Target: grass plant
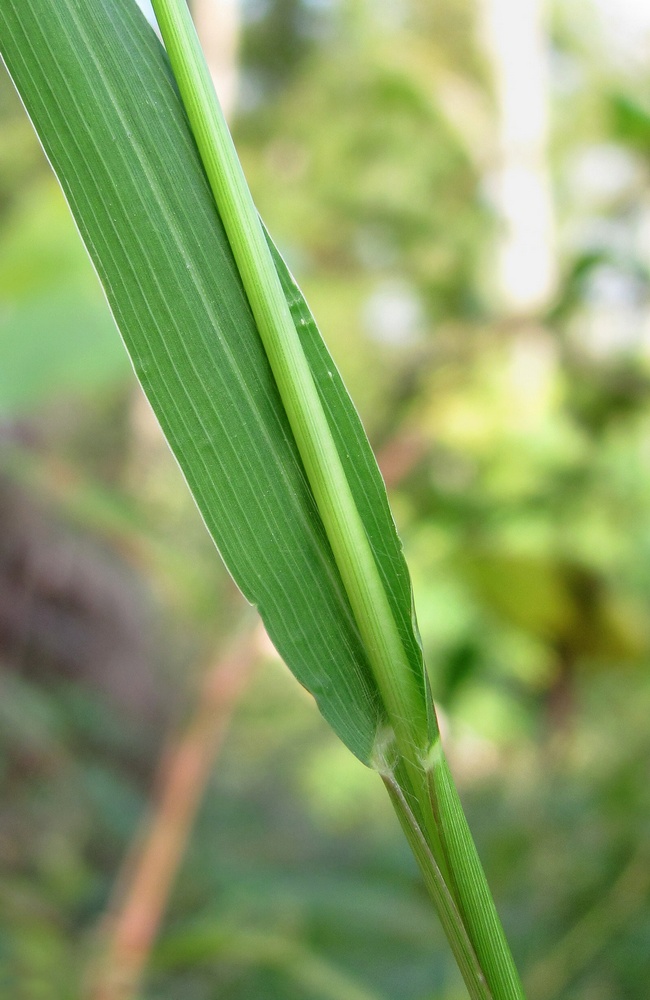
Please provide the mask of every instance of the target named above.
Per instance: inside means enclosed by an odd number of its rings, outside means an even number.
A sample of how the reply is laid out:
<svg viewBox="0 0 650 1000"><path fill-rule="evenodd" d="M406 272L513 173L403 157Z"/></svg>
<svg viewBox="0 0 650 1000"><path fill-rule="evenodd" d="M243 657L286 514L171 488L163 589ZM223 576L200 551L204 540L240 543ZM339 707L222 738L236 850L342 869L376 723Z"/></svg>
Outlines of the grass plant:
<svg viewBox="0 0 650 1000"><path fill-rule="evenodd" d="M203 58L185 0L153 0L165 49L133 0L0 0L0 45L4 59L57 176L101 280L131 360L224 561L245 597L257 607L273 642L300 682L313 694L325 718L353 753L381 776L417 860L473 1000L516 1000L524 994L444 755L415 622L410 580L380 474L358 417L300 291L258 217Z"/></svg>

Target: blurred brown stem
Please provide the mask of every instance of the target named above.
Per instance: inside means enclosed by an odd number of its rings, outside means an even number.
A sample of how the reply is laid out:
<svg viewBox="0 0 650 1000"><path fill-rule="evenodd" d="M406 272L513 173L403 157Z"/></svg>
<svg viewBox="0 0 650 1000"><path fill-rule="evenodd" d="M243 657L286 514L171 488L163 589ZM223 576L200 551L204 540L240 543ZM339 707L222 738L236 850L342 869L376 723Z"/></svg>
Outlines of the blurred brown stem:
<svg viewBox="0 0 650 1000"><path fill-rule="evenodd" d="M165 911L169 895L207 783L234 710L248 683L259 654L259 628L241 637L205 676L194 714L185 730L168 748L161 761L154 803L131 849L116 884L112 900L101 931L101 955L91 975L87 996L93 1000L130 1000L136 995L149 954Z"/></svg>

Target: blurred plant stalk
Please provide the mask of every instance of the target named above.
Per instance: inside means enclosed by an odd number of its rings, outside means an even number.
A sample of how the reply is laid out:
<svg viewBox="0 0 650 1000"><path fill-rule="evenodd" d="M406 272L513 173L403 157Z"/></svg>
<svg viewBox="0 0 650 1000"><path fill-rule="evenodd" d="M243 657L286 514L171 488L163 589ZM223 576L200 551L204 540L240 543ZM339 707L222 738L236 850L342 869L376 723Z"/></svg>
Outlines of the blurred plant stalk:
<svg viewBox="0 0 650 1000"><path fill-rule="evenodd" d="M367 987L332 963L324 959L308 946L280 934L243 930L229 926L217 927L211 936L211 952L215 957L250 965L276 969L302 989L307 991L307 995L322 1000L384 1000L383 995Z"/></svg>
<svg viewBox="0 0 650 1000"><path fill-rule="evenodd" d="M137 996L151 950L165 912L174 880L181 863L206 786L224 742L232 716L249 683L260 657L264 636L263 628L258 625L234 640L226 653L206 671L193 714L185 731L170 744L162 758L156 783L157 789L149 815L145 819L117 880L111 901L98 933L98 957L89 970L86 994L89 1000L132 1000Z"/></svg>
<svg viewBox="0 0 650 1000"><path fill-rule="evenodd" d="M573 926L569 931L549 952L534 965L526 978L527 986L532 1000L544 1000L563 996L567 987L594 959L610 939L638 914L642 911L650 891L650 847L644 841L633 854L608 891L603 890L599 899Z"/></svg>

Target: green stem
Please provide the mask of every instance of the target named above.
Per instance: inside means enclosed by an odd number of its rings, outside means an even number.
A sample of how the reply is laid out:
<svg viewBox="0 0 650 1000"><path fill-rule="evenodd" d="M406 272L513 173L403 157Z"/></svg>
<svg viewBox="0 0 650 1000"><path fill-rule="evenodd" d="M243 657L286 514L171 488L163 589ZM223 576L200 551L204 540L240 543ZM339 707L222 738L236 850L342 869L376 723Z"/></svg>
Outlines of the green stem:
<svg viewBox="0 0 650 1000"><path fill-rule="evenodd" d="M493 995L488 985L477 955L458 909L457 904L399 785L391 775L382 775L394 808L407 839L420 868L428 891L435 904L437 912L459 968L473 1000L493 1000Z"/></svg>
<svg viewBox="0 0 650 1000"><path fill-rule="evenodd" d="M444 754L441 747L439 753L434 755L429 773L431 803L436 805L443 849L452 880L451 888L458 904L462 921L472 942L481 968L485 974L495 997L511 1000L525 1000L523 988L508 945L463 809Z"/></svg>

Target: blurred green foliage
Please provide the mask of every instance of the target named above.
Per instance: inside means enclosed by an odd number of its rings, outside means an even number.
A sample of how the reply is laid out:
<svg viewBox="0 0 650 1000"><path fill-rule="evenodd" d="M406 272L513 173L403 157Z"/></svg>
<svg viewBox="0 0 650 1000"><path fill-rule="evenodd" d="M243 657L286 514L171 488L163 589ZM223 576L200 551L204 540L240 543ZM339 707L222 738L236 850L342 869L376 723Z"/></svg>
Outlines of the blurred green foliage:
<svg viewBox="0 0 650 1000"><path fill-rule="evenodd" d="M589 5L558 1L549 13L551 162L558 222L559 288L543 315L508 316L492 291L498 222L488 193L496 117L489 70L471 2L252 0L242 6L241 106L235 136L262 215L297 275L383 460L410 566L432 684L447 723L450 752L491 884L533 1000L629 1000L646 997L649 964L648 751L650 544L650 106L645 99L650 77L614 61ZM7 79L0 82L0 394L2 447L0 585L0 997L78 997L94 947L94 931L147 801L162 741L190 712L202 671L225 646L244 613L141 401L90 266ZM463 990L381 788L336 742L283 667L269 656L243 700L204 801L154 954L143 997L244 1000L322 996L454 1000Z"/></svg>

